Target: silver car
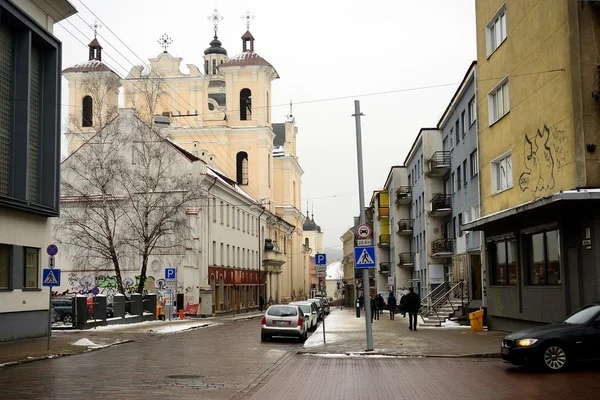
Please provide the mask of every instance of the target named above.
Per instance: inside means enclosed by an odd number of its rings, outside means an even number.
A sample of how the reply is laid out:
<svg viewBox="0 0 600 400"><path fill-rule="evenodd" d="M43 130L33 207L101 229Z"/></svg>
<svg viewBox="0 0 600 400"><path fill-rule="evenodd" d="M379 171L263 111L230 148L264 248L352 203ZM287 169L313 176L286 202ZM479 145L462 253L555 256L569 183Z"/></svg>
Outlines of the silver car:
<svg viewBox="0 0 600 400"><path fill-rule="evenodd" d="M318 322L318 318L319 316L317 307L314 302L306 301L299 301L290 303L290 304L294 305L298 305L302 310L304 314L308 316L309 322L308 320L309 325L308 330L313 330L317 328Z"/></svg>
<svg viewBox="0 0 600 400"><path fill-rule="evenodd" d="M309 320L308 316L304 314L300 306L288 304L286 305L280 304L270 306L265 313L261 321L261 341L265 341L275 336L292 336L297 338L301 341L307 340Z"/></svg>

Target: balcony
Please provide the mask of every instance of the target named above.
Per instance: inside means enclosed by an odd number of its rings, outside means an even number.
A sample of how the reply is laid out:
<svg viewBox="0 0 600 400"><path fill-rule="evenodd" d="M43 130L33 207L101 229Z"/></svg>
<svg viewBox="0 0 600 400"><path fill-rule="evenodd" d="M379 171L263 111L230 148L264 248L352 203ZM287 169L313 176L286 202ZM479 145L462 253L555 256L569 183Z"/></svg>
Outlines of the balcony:
<svg viewBox="0 0 600 400"><path fill-rule="evenodd" d="M438 258L445 258L453 256L453 239L436 239L431 244L431 257Z"/></svg>
<svg viewBox="0 0 600 400"><path fill-rule="evenodd" d="M428 161L428 165L429 169L427 175L430 177L441 177L450 171L451 165L450 158L451 160L450 151L436 151L431 157Z"/></svg>
<svg viewBox="0 0 600 400"><path fill-rule="evenodd" d="M410 252L399 253L399 259L398 266L403 267L413 267L414 265L414 253Z"/></svg>
<svg viewBox="0 0 600 400"><path fill-rule="evenodd" d="M381 247L389 247L390 245L390 234L381 234L379 237L378 246Z"/></svg>
<svg viewBox="0 0 600 400"><path fill-rule="evenodd" d="M272 241L272 239L265 239L263 257L263 263L266 272L270 272L281 273L281 267L286 261L286 256L280 250L277 244Z"/></svg>
<svg viewBox="0 0 600 400"><path fill-rule="evenodd" d="M391 264L390 262L382 262L380 263L379 264L379 273L384 274L390 274Z"/></svg>
<svg viewBox="0 0 600 400"><path fill-rule="evenodd" d="M403 236L408 236L412 235L413 231L413 224L414 220L412 219L400 219L398 223L398 232L397 230L398 235Z"/></svg>
<svg viewBox="0 0 600 400"><path fill-rule="evenodd" d="M412 188L409 186L400 186L396 191L396 204L399 205L403 205L410 204L412 200Z"/></svg>
<svg viewBox="0 0 600 400"><path fill-rule="evenodd" d="M434 217L438 217L450 215L452 211L452 202L451 195L437 194L432 198L431 203L431 207L430 216Z"/></svg>

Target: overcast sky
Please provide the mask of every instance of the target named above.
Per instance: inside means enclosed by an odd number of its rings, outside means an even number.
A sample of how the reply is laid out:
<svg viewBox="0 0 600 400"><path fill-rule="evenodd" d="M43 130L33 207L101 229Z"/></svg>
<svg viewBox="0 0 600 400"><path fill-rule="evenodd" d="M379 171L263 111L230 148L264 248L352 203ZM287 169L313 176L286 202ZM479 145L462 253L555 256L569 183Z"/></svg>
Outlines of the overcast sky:
<svg viewBox="0 0 600 400"><path fill-rule="evenodd" d="M162 50L157 41L164 32L174 40L168 52L183 59L182 65L195 63L202 71L204 50L212 38L212 26L208 18L216 6L224 18L219 27L219 37L231 57L241 51L241 36L246 28L241 16L249 9L255 17L250 28L255 40L255 51L275 67L281 77L273 83L273 122L282 122L289 111L290 98L295 104L293 111L298 129L298 155L303 169L302 208L305 213L307 200L325 234L325 247L341 249L340 237L351 224L359 209L354 114L354 99L361 101L364 162L365 204L369 202L373 191L381 188L392 165L401 165L420 127L435 126L470 64L476 58L475 0L383 0L368 1L346 0L260 0L207 0L70 0L80 12L55 26L55 34L63 43L63 68L87 60L87 45L94 36L89 25L95 18L85 5L103 22L98 38L103 46L103 61L123 76L135 65L158 55ZM67 82L63 79L63 104L68 103ZM69 111L63 107L63 117Z"/></svg>

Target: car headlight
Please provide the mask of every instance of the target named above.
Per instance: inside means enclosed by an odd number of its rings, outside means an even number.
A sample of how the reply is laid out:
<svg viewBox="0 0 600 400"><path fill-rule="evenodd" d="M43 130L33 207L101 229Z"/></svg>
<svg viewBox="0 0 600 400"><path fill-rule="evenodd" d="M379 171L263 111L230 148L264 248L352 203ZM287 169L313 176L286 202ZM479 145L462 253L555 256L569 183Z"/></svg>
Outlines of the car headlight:
<svg viewBox="0 0 600 400"><path fill-rule="evenodd" d="M516 341L516 347L528 347L532 345L538 341L538 339L522 339Z"/></svg>

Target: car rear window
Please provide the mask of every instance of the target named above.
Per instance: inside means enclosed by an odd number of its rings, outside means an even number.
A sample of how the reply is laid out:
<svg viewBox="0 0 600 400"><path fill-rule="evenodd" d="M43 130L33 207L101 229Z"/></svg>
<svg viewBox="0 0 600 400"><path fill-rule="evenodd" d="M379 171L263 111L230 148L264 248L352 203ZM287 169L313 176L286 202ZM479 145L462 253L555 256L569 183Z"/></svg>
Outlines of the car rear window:
<svg viewBox="0 0 600 400"><path fill-rule="evenodd" d="M309 315L311 311L311 307L310 305L306 305L302 304L303 305L298 305L303 312L304 313L308 313Z"/></svg>
<svg viewBox="0 0 600 400"><path fill-rule="evenodd" d="M297 309L295 307L283 306L276 306L274 307L270 307L267 312L268 315L281 317L294 316L298 315Z"/></svg>

